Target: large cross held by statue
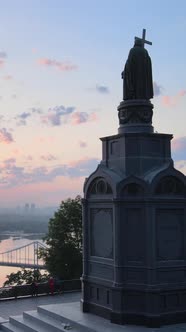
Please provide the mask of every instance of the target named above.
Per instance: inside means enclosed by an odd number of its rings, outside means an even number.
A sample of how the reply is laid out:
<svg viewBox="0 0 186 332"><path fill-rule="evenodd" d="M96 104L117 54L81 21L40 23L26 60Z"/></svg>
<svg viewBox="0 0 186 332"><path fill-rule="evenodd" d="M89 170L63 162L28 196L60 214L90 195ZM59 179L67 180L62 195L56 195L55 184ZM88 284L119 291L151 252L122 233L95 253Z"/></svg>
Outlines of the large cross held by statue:
<svg viewBox="0 0 186 332"><path fill-rule="evenodd" d="M152 45L152 42L145 40L146 30L147 29L143 29L142 36L142 38L136 37L135 38L135 42L137 40L141 40L142 41L142 45L144 48L144 44L147 44Z"/></svg>

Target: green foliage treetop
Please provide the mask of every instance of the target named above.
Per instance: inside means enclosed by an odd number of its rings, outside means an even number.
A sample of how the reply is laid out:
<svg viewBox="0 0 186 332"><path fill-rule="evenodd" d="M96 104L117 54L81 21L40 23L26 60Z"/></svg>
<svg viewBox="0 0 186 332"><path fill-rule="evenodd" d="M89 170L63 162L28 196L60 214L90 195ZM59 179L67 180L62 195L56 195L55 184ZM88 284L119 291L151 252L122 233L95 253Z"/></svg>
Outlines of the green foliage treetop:
<svg viewBox="0 0 186 332"><path fill-rule="evenodd" d="M61 202L60 206L58 210L50 220L48 227L48 232L44 239L47 245L47 249L40 249L40 256L44 259L47 269L51 275L59 278L64 280L71 279L75 279L80 277L82 272L82 217L81 198L82 197L78 196L74 199L69 198L66 200Z"/></svg>

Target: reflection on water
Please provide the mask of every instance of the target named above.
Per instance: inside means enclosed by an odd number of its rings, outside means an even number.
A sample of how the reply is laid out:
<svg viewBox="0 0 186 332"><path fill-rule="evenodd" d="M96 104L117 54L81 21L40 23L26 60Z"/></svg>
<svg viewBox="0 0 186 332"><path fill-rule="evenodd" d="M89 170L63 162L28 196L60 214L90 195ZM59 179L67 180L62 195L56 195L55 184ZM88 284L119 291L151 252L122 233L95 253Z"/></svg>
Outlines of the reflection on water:
<svg viewBox="0 0 186 332"><path fill-rule="evenodd" d="M0 253L17 248L21 247L22 246L27 245L34 241L36 241L43 242L40 236L40 234L34 234L37 235L36 238L33 239L32 237L26 238L22 238L21 236L17 236L17 233L14 237L12 233L12 235L11 237L5 234L2 234L0 238L1 242L0 243ZM6 275L7 275L13 272L18 272L16 271L21 270L21 268L13 267L0 266L0 287L2 286L6 279Z"/></svg>

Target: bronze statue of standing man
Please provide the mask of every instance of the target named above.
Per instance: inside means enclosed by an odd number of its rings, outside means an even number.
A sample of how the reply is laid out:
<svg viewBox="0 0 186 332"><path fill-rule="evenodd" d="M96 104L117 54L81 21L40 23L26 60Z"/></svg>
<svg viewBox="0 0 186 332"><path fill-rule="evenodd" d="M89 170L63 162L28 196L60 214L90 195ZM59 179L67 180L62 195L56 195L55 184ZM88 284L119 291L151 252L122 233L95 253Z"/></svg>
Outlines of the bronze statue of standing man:
<svg viewBox="0 0 186 332"><path fill-rule="evenodd" d="M144 47L144 43L153 44L145 40L145 29L143 29L143 34L142 39L135 37L135 42L134 46L130 51L125 66L123 73L122 71L123 87L123 100L132 100L137 99L150 100L153 96L153 87L152 72L151 59L147 51Z"/></svg>

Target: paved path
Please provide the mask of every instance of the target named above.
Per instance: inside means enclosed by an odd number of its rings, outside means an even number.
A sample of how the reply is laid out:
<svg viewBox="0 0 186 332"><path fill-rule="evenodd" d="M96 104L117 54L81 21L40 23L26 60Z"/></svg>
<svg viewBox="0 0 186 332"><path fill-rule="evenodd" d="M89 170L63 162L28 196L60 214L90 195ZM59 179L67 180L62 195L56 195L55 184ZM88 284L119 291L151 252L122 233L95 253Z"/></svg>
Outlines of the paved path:
<svg viewBox="0 0 186 332"><path fill-rule="evenodd" d="M0 315L2 319L7 320L11 316L20 315L25 311L36 310L38 306L49 305L45 310L53 311L57 313L61 311L61 307L57 304L68 303L63 309L61 313L62 316L66 315L66 319L68 315L73 321L79 321L83 326L84 324L88 327L94 328L96 332L101 332L104 330L110 332L174 332L186 332L186 324L179 324L167 326L163 326L160 328L149 328L142 326L123 325L123 326L112 324L109 321L97 316L94 316L90 314L83 314L79 308L80 304L81 292L74 292L70 293L66 293L61 295L34 297L35 298L19 298L16 300L12 300L0 301ZM88 323L86 322L88 317Z"/></svg>
<svg viewBox="0 0 186 332"><path fill-rule="evenodd" d="M81 292L75 292L71 293L66 293L58 295L43 296L30 298L20 298L11 300L1 301L0 302L0 317L7 319L11 316L15 315L19 315L23 313L23 311L36 310L38 305L56 304L61 303L65 303L79 301L81 296Z"/></svg>

